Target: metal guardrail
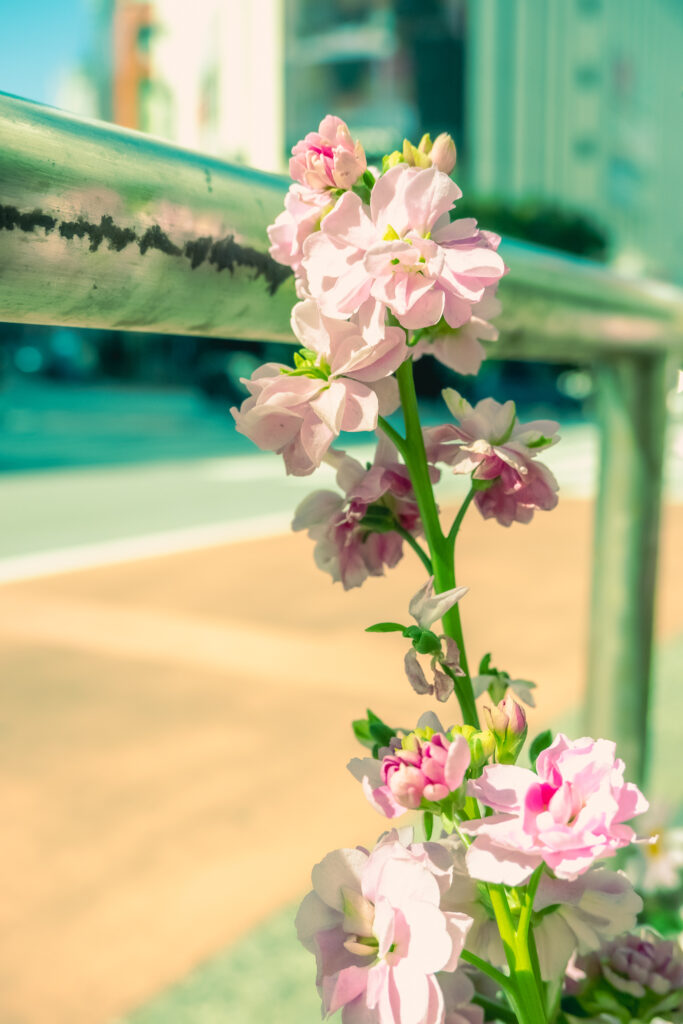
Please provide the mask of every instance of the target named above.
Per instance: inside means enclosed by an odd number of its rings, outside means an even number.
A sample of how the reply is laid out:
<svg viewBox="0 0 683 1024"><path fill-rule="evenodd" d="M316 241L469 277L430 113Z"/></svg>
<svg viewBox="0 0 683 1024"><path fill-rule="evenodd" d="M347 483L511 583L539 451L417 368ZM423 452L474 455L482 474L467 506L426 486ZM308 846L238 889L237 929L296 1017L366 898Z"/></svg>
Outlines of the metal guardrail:
<svg viewBox="0 0 683 1024"><path fill-rule="evenodd" d="M294 292L292 275L269 257L265 228L280 211L286 182L278 177L227 164L115 126L90 122L0 93L0 320L260 340L293 340L288 327ZM683 291L660 283L629 280L593 264L509 240L500 249L513 272L500 283L502 340L490 349L493 357L582 363L590 366L596 378L601 434L601 469L597 504L586 718L589 733L615 737L634 776L642 780L646 764L646 740L668 371L673 356L683 351Z"/></svg>

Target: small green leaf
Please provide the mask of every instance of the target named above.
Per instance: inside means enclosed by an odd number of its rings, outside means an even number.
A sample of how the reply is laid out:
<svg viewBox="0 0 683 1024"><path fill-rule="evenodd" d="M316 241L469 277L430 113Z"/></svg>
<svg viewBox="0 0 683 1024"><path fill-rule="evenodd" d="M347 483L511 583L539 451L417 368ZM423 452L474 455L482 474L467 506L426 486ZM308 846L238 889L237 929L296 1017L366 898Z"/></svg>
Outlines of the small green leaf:
<svg viewBox="0 0 683 1024"><path fill-rule="evenodd" d="M365 719L360 719L352 721L352 729L357 740L364 746L372 748L375 742L370 731L370 723Z"/></svg>
<svg viewBox="0 0 683 1024"><path fill-rule="evenodd" d="M429 630L422 630L420 636L413 639L413 645L418 653L423 654L440 654L441 650L441 642L437 636Z"/></svg>
<svg viewBox="0 0 683 1024"><path fill-rule="evenodd" d="M370 188L365 184L360 184L356 183L353 187L351 191L357 195L358 195L362 202L367 205L370 201L370 194L371 196Z"/></svg>
<svg viewBox="0 0 683 1024"><path fill-rule="evenodd" d="M499 478L497 477L492 479L484 479L472 478L471 482L472 488L475 492L482 492L491 488Z"/></svg>
<svg viewBox="0 0 683 1024"><path fill-rule="evenodd" d="M434 820L434 816L432 812L426 811L423 816L425 837L428 841L430 840L433 832Z"/></svg>
<svg viewBox="0 0 683 1024"><path fill-rule="evenodd" d="M371 171L366 169L362 177L364 184L371 190L375 183L375 178Z"/></svg>
<svg viewBox="0 0 683 1024"><path fill-rule="evenodd" d="M403 632L405 628L403 625L393 622L381 622L365 628L365 632L375 632L379 633L394 632Z"/></svg>
<svg viewBox="0 0 683 1024"><path fill-rule="evenodd" d="M533 768L535 769L536 760L543 750L550 746L553 740L553 735L551 730L547 729L537 735L532 742L529 749L529 757Z"/></svg>
<svg viewBox="0 0 683 1024"><path fill-rule="evenodd" d="M573 996L566 996L561 1000L561 1005L563 1012L575 1017L584 1019L590 1017L591 1013L584 1009L578 1000Z"/></svg>
<svg viewBox="0 0 683 1024"><path fill-rule="evenodd" d="M481 659L479 667L479 675L485 675L489 674L491 670L490 667L491 653L489 652Z"/></svg>

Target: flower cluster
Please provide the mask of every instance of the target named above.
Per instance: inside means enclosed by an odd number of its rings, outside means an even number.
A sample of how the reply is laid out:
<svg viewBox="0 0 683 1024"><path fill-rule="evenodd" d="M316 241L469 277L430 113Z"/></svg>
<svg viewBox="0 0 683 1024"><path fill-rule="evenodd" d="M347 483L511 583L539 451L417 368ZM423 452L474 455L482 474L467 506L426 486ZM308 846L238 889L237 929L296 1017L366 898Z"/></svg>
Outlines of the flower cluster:
<svg viewBox="0 0 683 1024"><path fill-rule="evenodd" d="M558 485L550 469L535 460L538 454L557 442L558 423L544 420L522 423L517 419L515 404L511 401L501 404L488 397L473 407L455 390L447 389L442 393L447 406L460 425L448 424L425 430L426 451L431 462L443 462L451 466L454 473L470 473L476 489L474 501L484 518L494 517L502 525L508 526L515 521L528 524L535 510L551 510L556 506Z"/></svg>
<svg viewBox="0 0 683 1024"><path fill-rule="evenodd" d="M539 456L558 441L558 424L551 420L519 421L515 404L486 398L473 405L452 388L442 394L454 421L422 429L411 363L429 353L460 374L476 374L486 353L482 342L495 340L496 286L507 270L498 251L501 238L454 214L461 192L451 177L457 154L449 135L404 144L373 169L343 120L330 115L293 148L285 207L269 230L271 256L295 272L297 300L290 323L300 346L290 365L268 363L243 382L249 395L233 414L238 429L263 449L281 454L288 473L305 477L324 463L335 471L338 490L317 490L298 504L292 526L312 538L316 564L348 590L398 564L406 544L421 561L427 578L409 603L410 624L386 620L367 627L373 633L399 633L408 643L403 668L415 693L444 702L456 696L463 722L446 728L430 710L411 728L389 726L371 711L353 723L354 734L373 756L353 759L348 766L373 808L390 821L412 811L416 828L387 832L371 850L359 847L330 852L313 870L312 887L297 915L298 938L315 956L323 1016L341 1011L342 1024L484 1024L484 1019L536 1024L609 1013L611 1020L651 1020L664 1011L683 1023L683 965L673 946L647 935L628 936L643 905L626 875L601 864L637 839L628 822L648 808L640 789L624 780L624 765L609 740L540 733L529 745L529 769L517 764L528 735L527 714L518 699L533 707L533 683L493 667L485 654L475 676L469 670L459 603L468 589L455 583L455 545L469 502L505 527L556 507L558 484ZM449 528L432 492L442 465L471 478L471 489ZM378 440L373 461L363 462L334 446L340 435L374 432ZM680 859L669 857L654 886L677 880ZM403 426L388 418L401 405Z"/></svg>
<svg viewBox="0 0 683 1024"><path fill-rule="evenodd" d="M612 855L635 840L635 832L624 823L647 809L647 801L635 785L624 781L624 762L615 757L615 743L587 738L574 741L559 733L551 746L541 752L536 763L536 772L513 765L493 765L485 768L480 778L469 783L469 793L495 812L489 817L463 825L463 830L476 837L468 852L468 866L473 876L489 882L516 885L524 884L541 864L546 864L558 878L573 879L587 870L596 859Z"/></svg>
<svg viewBox="0 0 683 1024"><path fill-rule="evenodd" d="M373 463L367 468L344 452L330 451L324 459L336 469L336 480L344 495L332 490L322 490L311 493L298 505L292 524L294 531L306 530L315 543L314 556L317 565L347 589L360 586L368 576L382 575L385 567L394 567L402 556L404 536L420 536L423 530L410 479L405 466L399 462L393 444L382 434L379 439ZM438 470L433 470L434 477L438 477Z"/></svg>
<svg viewBox="0 0 683 1024"><path fill-rule="evenodd" d="M342 1024L365 1024L373 1020L381 1024L417 1024L444 1021L445 999L436 974L455 971L471 921L465 914L443 910L440 903L452 880L452 863L447 851L437 844L411 842L410 830L386 834L370 852L361 848L332 851L312 870L313 889L301 904L296 923L299 940L317 957L317 983L325 1015L343 1008Z"/></svg>
<svg viewBox="0 0 683 1024"><path fill-rule="evenodd" d="M600 1016L605 1019L634 1024L647 1024L651 1021L662 1020L675 1024L683 1023L683 955L674 942L663 940L652 932L642 929L639 933L621 935L591 954L579 958L569 973L565 989L571 998L566 1002L570 1011L579 1011L582 1017Z"/></svg>
<svg viewBox="0 0 683 1024"><path fill-rule="evenodd" d="M461 734L450 735L432 712L422 716L415 731L400 737L391 738L389 749L380 750L381 759L368 758L352 760L347 767L362 784L365 794L370 802L381 814L390 819L402 815L408 810L444 801L462 786L471 758L468 740Z"/></svg>
<svg viewBox="0 0 683 1024"><path fill-rule="evenodd" d="M397 392L391 375L405 357L404 333L398 328L387 326L380 335L356 322L341 322L324 317L314 302L306 301L295 305L292 315L292 330L303 346L292 368L277 364L266 364L255 371L250 380L244 382L251 394L239 410L231 409L238 431L247 435L261 448L282 454L288 471L295 475L308 475L318 467L333 441L342 430L353 432L375 430L379 413L386 416L397 404Z"/></svg>

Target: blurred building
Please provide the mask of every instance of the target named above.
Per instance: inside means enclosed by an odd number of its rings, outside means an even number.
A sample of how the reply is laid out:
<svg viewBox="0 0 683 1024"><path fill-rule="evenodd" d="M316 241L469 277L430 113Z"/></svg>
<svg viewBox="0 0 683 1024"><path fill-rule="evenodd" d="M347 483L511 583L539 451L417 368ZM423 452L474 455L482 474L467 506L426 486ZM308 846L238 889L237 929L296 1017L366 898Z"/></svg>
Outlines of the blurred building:
<svg viewBox="0 0 683 1024"><path fill-rule="evenodd" d="M477 193L519 200L549 200L593 215L611 234L613 260L627 270L683 280L683 226L679 194L683 171L683 108L680 71L683 48L683 4L676 0L476 0L468 6L468 62L467 115L470 143L469 178Z"/></svg>
<svg viewBox="0 0 683 1024"><path fill-rule="evenodd" d="M372 159L400 145L404 136L417 140L423 131L451 131L458 145L458 179L469 195L495 198L511 205L530 204L581 212L610 235L612 259L624 269L683 281L683 233L677 196L683 169L683 139L679 71L683 40L683 4L678 0L192 0L89 0L97 14L99 60L90 60L86 73L102 116L190 147L267 170L283 171L292 145L331 111L344 117Z"/></svg>
<svg viewBox="0 0 683 1024"><path fill-rule="evenodd" d="M404 0L197 0L191 5L185 0L98 0L98 22L109 24L113 62L111 70L111 118L118 123L165 137L184 145L274 171L284 169L290 147L331 109L349 121L369 153L377 156L398 145L404 137L418 135L424 122L458 132L462 127L464 64L462 58L463 0L422 0L420 5ZM443 68L449 68L448 87L444 89Z"/></svg>

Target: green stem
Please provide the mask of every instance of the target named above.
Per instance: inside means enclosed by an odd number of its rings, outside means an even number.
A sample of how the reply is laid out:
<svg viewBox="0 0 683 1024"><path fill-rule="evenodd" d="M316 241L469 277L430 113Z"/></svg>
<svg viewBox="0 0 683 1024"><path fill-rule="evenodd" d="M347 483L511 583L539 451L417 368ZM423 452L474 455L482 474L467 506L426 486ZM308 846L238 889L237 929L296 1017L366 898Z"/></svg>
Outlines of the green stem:
<svg viewBox="0 0 683 1024"><path fill-rule="evenodd" d="M547 1018L543 996L537 983L531 959L528 941L528 922L516 931L506 893L502 886L488 885L488 892L509 966L512 989L507 993L519 1020L519 1024L547 1024ZM533 894L529 903L533 904Z"/></svg>
<svg viewBox="0 0 683 1024"><path fill-rule="evenodd" d="M411 360L406 360L396 372L405 425L405 439L384 420L380 420L380 425L396 445L403 457L409 472L431 558L436 592L439 593L456 587L453 551L453 543L442 531L431 481L420 420ZM460 651L461 664L466 676L459 677L459 686L456 692L465 723L479 729L479 721L469 671L459 610L457 604L444 614L442 621L445 633L455 640Z"/></svg>
<svg viewBox="0 0 683 1024"><path fill-rule="evenodd" d="M380 416L378 419L378 425L394 444L399 452L405 459L406 447L406 440L385 418Z"/></svg>
<svg viewBox="0 0 683 1024"><path fill-rule="evenodd" d="M499 985L501 989L506 990L510 985L510 979L500 971L475 954L467 950L463 950L460 955L460 958L476 967Z"/></svg>
<svg viewBox="0 0 683 1024"><path fill-rule="evenodd" d="M544 865L542 863L534 872L528 882L521 909L517 930L517 937L518 941L521 939L526 942L528 938L529 931L533 909L533 904L543 870Z"/></svg>
<svg viewBox="0 0 683 1024"><path fill-rule="evenodd" d="M477 994L472 997L472 1003L482 1008L485 1012L486 1019L492 1021L502 1021L508 1024L517 1024L517 1016L510 1008L493 1000Z"/></svg>
<svg viewBox="0 0 683 1024"><path fill-rule="evenodd" d="M454 545L458 533L465 515L476 493L473 487L472 487L465 498L455 518L448 536L448 541Z"/></svg>
<svg viewBox="0 0 683 1024"><path fill-rule="evenodd" d="M394 520L394 525L393 529L405 540L418 556L422 562L430 576L433 575L433 570L432 563L429 557L411 533L400 525L397 520Z"/></svg>

